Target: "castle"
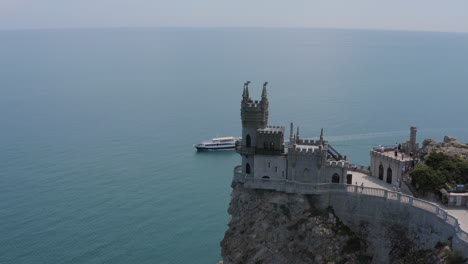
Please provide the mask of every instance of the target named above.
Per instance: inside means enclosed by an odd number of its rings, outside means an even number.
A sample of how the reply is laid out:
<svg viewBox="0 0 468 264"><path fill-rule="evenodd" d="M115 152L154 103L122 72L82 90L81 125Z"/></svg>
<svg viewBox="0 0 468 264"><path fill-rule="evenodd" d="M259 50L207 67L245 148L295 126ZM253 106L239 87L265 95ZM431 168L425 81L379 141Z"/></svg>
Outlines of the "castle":
<svg viewBox="0 0 468 264"><path fill-rule="evenodd" d="M369 226L368 232L372 232L373 245L387 245L387 236L396 237L391 228L379 228L383 226L402 227L406 235L417 249L432 249L441 241L451 240L453 249L459 250L468 258L468 233L461 228L458 219L436 204L388 189L353 185L353 172L358 172L392 185L401 184L403 175L402 168L412 164L413 160L409 153L417 153L418 147L416 140L416 127L411 128L410 140L402 144L400 155L394 155L394 146L371 151L371 167L367 169L350 164L346 156L340 154L323 138L323 128L318 140L300 139L299 127L294 135L292 123L290 128L289 143L284 140L285 127L277 126L268 126L269 106L265 81L260 101L250 99L247 81L244 85L241 104L242 140L236 142L236 150L242 157L242 164L235 167L232 184L233 189L266 190L297 195L312 195L315 200L314 205L323 208L333 207L337 216L353 229L362 231L362 227ZM393 247L384 247L376 253L376 259L387 258Z"/></svg>
<svg viewBox="0 0 468 264"><path fill-rule="evenodd" d="M241 104L242 136L242 141L237 143L236 150L242 157L242 173L252 178L274 179L287 180L296 182L317 183L352 183L351 175L346 175L349 164L346 158L333 149L323 137L323 128L319 140L300 139L299 127L294 135L292 122L290 128L289 144L285 144L284 136L286 127L276 126L268 126L269 106L267 95L267 82L264 83L260 101L251 99L249 95L249 82L245 82Z"/></svg>

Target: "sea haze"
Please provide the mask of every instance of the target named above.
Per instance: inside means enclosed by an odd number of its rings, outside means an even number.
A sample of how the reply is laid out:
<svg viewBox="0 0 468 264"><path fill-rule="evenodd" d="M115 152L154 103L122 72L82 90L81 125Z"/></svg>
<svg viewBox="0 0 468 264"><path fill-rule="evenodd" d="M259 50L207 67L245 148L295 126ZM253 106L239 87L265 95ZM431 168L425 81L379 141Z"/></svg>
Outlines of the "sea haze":
<svg viewBox="0 0 468 264"><path fill-rule="evenodd" d="M409 126L417 126L419 143L428 136L440 141L446 134L468 142L468 34L415 32L301 29L101 29L0 31L0 263L215 263L221 259L219 244L227 227L232 168L240 162L240 157L232 151L197 153L192 144L217 136L240 136L240 103L243 83L249 79L252 99L260 98L262 82L269 81L270 124L289 126L289 121L300 125L302 137L318 137L321 128L333 146L357 164L369 165L369 148L379 144L392 144L409 139Z"/></svg>

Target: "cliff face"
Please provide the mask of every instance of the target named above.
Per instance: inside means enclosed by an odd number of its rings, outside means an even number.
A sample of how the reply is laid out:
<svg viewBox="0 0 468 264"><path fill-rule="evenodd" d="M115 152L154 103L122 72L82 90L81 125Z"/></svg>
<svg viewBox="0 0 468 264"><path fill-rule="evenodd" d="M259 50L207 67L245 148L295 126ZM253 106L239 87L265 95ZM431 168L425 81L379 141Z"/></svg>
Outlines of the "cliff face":
<svg viewBox="0 0 468 264"><path fill-rule="evenodd" d="M222 253L225 264L232 263L325 263L331 261L355 263L358 258L367 259L365 253L365 243L359 239L345 226L340 223L331 210L321 210L314 207L313 197L309 196L289 194L271 191L244 189L240 184L233 189L231 205L228 211L232 216L228 230L222 243Z"/></svg>
<svg viewBox="0 0 468 264"><path fill-rule="evenodd" d="M391 239L382 244L389 256L383 259L373 251L380 245L375 245L375 239L368 238L369 233L366 226L359 226L357 233L345 225L335 213L333 207L321 207L320 196L314 195L289 194L275 191L249 189L243 188L242 184L233 183L232 199L228 211L232 217L229 223L229 229L221 243L224 264L239 263L380 263L441 263L436 256L438 252L443 251L441 246L438 250L413 250L414 246L411 240L406 238L404 233L391 231L388 235Z"/></svg>

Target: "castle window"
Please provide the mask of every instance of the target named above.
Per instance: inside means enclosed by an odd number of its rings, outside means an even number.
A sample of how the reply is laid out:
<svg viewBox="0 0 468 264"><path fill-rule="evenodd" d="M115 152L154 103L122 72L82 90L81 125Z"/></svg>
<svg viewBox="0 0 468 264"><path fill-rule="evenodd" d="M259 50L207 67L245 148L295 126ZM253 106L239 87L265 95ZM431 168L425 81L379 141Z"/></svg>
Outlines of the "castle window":
<svg viewBox="0 0 468 264"><path fill-rule="evenodd" d="M264 149L268 149L269 145L268 146L268 142L264 142Z"/></svg>
<svg viewBox="0 0 468 264"><path fill-rule="evenodd" d="M270 168L270 162L268 162L268 168Z"/></svg>
<svg viewBox="0 0 468 264"><path fill-rule="evenodd" d="M251 138L249 134L246 136L246 147L251 147Z"/></svg>
<svg viewBox="0 0 468 264"><path fill-rule="evenodd" d="M275 165L275 172L277 172L277 167Z"/></svg>
<svg viewBox="0 0 468 264"><path fill-rule="evenodd" d="M339 183L340 181L340 177L336 172L334 175L333 173L332 179L332 183Z"/></svg>
<svg viewBox="0 0 468 264"><path fill-rule="evenodd" d="M384 174L384 169L382 165L383 164L380 164L379 169L379 179L382 180L383 180Z"/></svg>
<svg viewBox="0 0 468 264"><path fill-rule="evenodd" d="M284 178L284 171L282 171L282 175Z"/></svg>
<svg viewBox="0 0 468 264"><path fill-rule="evenodd" d="M392 169L389 167L387 170L387 175L386 182L391 184L392 182Z"/></svg>
<svg viewBox="0 0 468 264"><path fill-rule="evenodd" d="M250 174L251 170L249 163L246 164L245 172L248 174Z"/></svg>
<svg viewBox="0 0 468 264"><path fill-rule="evenodd" d="M274 142L272 141L270 144L270 150L274 150L275 146Z"/></svg>

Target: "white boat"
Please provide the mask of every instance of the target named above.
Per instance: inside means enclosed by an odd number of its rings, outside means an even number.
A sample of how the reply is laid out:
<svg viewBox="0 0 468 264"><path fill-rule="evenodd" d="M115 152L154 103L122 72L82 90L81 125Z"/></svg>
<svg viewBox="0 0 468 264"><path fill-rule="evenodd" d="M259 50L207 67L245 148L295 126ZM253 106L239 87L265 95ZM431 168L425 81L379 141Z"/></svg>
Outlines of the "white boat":
<svg viewBox="0 0 468 264"><path fill-rule="evenodd" d="M221 137L219 138L214 138L210 141L204 142L199 144L195 144L194 147L198 150L217 150L230 149L234 149L236 145L236 141L241 139L238 137Z"/></svg>

